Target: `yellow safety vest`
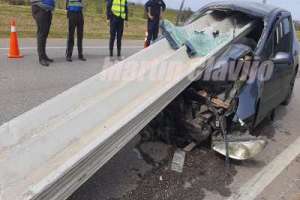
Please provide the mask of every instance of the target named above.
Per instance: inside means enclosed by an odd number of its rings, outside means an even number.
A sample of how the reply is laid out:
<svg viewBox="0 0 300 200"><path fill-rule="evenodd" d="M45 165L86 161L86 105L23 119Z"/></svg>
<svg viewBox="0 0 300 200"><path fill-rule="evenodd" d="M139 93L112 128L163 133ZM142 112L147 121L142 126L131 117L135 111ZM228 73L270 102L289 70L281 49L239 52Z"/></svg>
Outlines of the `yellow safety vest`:
<svg viewBox="0 0 300 200"><path fill-rule="evenodd" d="M112 7L112 12L115 16L120 17L123 19L126 19L126 14L125 9L127 0L113 0Z"/></svg>

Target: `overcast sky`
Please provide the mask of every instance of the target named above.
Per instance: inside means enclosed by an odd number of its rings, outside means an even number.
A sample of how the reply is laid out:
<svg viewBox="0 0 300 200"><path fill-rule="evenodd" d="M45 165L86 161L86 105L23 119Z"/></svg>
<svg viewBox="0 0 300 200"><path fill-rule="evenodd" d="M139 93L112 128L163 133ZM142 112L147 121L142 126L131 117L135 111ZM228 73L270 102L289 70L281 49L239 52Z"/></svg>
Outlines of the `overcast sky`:
<svg viewBox="0 0 300 200"><path fill-rule="evenodd" d="M283 8L292 12L294 19L300 20L300 0L267 0L267 3L275 5ZM203 5L210 2L212 2L215 0L186 0L186 6L192 8L193 10L197 10ZM168 7L175 8L177 8L178 9L182 0L164 0ZM147 1L148 0L131 0L129 1L143 3ZM263 1L261 0L251 0L254 1ZM242 0L236 0L239 1L244 1Z"/></svg>

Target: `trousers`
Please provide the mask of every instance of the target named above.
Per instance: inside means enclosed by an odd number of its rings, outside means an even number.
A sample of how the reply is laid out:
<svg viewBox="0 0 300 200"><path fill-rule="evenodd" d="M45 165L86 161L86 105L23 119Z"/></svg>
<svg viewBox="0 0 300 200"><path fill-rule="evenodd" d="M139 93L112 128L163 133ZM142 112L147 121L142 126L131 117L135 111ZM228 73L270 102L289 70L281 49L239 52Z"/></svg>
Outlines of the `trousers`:
<svg viewBox="0 0 300 200"><path fill-rule="evenodd" d="M82 42L83 44L84 25L84 18L82 12L72 12L68 11L68 36L67 45L66 56L68 57L72 57L73 50L74 46L74 40L75 30L77 30L77 40L78 56L82 56L83 54L83 47Z"/></svg>
<svg viewBox="0 0 300 200"><path fill-rule="evenodd" d="M47 40L49 33L51 25L52 19L52 13L51 11L47 11L36 5L33 5L32 8L32 15L36 22L37 26L37 35L36 33L37 41L37 48L39 59L40 60L45 59L48 57L46 53L46 46Z"/></svg>
<svg viewBox="0 0 300 200"><path fill-rule="evenodd" d="M157 39L158 38L159 28L159 20L148 20L148 25L147 23L148 29L148 34L146 43L148 47L151 43L151 41L153 41Z"/></svg>
<svg viewBox="0 0 300 200"><path fill-rule="evenodd" d="M112 16L110 20L110 39L109 43L110 55L111 57L113 54L113 52L115 40L117 37L117 44L118 56L122 55L121 54L122 40L124 28L124 19L120 18L121 17Z"/></svg>

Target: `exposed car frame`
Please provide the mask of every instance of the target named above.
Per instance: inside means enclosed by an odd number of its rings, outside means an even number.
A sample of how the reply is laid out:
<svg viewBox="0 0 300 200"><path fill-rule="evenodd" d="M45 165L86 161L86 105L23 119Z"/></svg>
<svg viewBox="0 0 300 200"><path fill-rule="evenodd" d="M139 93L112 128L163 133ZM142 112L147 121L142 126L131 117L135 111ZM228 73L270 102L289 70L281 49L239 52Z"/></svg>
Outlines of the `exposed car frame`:
<svg viewBox="0 0 300 200"><path fill-rule="evenodd" d="M252 64L255 61L260 63L267 62L272 63L272 73L268 80L261 80L258 75L251 82L247 81L239 86L239 80L231 81L225 80L204 80L205 72L181 95L164 110L144 131L144 133L155 132L166 141L172 143L171 138L175 139L177 144L182 145L188 142L195 141L199 144L204 140L210 138L212 142L212 148L216 151L231 158L239 160L243 160L251 158L261 151L262 151L266 144L264 140L251 135L252 131L256 127L281 104L286 105L290 102L299 64L299 45L297 39L295 30L290 12L273 6L253 2L223 1L208 4L195 13L187 22L187 24L191 23L210 13L215 12L213 15L217 16L237 14L257 22L256 27L248 36L237 41L231 45L211 63L206 67L210 74L222 69L224 65L220 64L234 62L241 60L245 63L245 58L250 58ZM219 96L223 96L226 91L233 93L232 98L223 99ZM175 130L171 131L161 130L161 126L167 126L173 126ZM207 112L203 111L202 105L206 105L206 109L211 113L207 118ZM214 35L219 35L216 29ZM194 109L193 105L200 106Z"/></svg>

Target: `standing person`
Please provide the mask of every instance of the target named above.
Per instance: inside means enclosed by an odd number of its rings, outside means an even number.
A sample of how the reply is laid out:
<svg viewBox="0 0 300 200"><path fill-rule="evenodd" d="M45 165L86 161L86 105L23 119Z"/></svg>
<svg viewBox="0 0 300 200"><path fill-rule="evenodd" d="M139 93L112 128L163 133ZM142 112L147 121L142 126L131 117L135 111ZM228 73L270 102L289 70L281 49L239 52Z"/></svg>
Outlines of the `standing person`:
<svg viewBox="0 0 300 200"><path fill-rule="evenodd" d="M50 66L48 65L54 61L48 57L46 53L46 46L47 40L51 25L52 19L52 11L54 10L55 6L55 0L31 0L32 8L32 15L36 22L37 26L37 48L39 59L39 63L43 66Z"/></svg>
<svg viewBox="0 0 300 200"><path fill-rule="evenodd" d="M150 42L153 41L157 39L159 31L159 27L160 19L164 18L163 17L163 13L164 13L166 9L166 5L163 0L148 0L145 5L145 11L147 14L148 18L147 27L148 35L147 37L146 46L148 46L152 43Z"/></svg>
<svg viewBox="0 0 300 200"><path fill-rule="evenodd" d="M110 57L114 56L113 55L114 45L115 39L117 36L117 55L120 59L121 55L121 51L122 41L124 26L124 21L128 21L128 4L127 0L107 0L107 19L109 24L110 22L110 34L109 49Z"/></svg>
<svg viewBox="0 0 300 200"><path fill-rule="evenodd" d="M72 62L72 57L74 45L74 40L75 28L77 31L77 41L78 55L78 59L82 61L86 61L85 57L83 55L83 49L82 45L84 30L84 19L82 11L83 7L83 5L82 0L66 0L66 5L68 21L68 37L66 55L66 59L68 62Z"/></svg>

